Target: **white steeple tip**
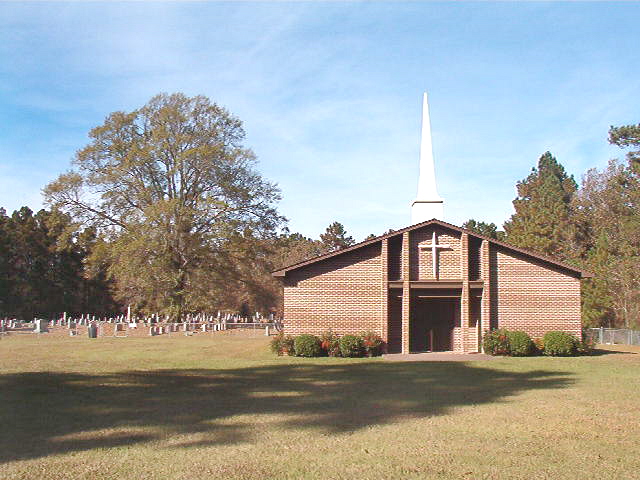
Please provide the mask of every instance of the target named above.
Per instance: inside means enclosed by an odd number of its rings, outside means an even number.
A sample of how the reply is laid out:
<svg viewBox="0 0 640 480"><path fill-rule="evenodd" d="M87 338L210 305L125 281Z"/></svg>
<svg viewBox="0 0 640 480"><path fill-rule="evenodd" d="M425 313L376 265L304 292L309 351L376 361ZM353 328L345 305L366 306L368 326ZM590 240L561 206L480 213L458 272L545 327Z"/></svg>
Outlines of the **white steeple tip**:
<svg viewBox="0 0 640 480"><path fill-rule="evenodd" d="M422 127L420 154L420 165L419 172L417 196L411 207L412 224L420 223L434 218L439 219L443 219L443 199L437 194L431 132L428 99L426 91L423 96L423 104Z"/></svg>

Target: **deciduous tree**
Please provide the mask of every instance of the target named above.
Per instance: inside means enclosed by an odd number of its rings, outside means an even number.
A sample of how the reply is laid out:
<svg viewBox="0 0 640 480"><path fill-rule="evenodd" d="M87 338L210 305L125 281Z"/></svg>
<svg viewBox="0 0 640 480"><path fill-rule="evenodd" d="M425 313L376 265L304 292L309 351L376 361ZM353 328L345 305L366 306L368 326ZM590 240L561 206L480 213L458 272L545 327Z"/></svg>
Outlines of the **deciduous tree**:
<svg viewBox="0 0 640 480"><path fill-rule="evenodd" d="M176 317L184 311L220 307L230 297L229 293L240 288L251 288L250 277L242 266L248 251L256 253L262 248L261 241L272 236L283 220L275 206L280 197L278 187L262 178L255 168L255 154L243 146L245 134L240 120L204 96L190 97L177 93L157 95L141 108L130 112L115 112L109 115L103 124L90 131L90 144L78 151L74 161L75 169L62 175L43 190L47 203L96 228L103 241L91 259L105 264L121 301L136 304L140 310L164 312Z"/></svg>

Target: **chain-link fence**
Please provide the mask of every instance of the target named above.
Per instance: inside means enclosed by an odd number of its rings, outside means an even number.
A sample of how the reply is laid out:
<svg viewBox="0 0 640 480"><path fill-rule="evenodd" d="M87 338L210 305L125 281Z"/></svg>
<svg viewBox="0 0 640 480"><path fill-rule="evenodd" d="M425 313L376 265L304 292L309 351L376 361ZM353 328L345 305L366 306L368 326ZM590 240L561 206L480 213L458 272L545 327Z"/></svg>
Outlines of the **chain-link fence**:
<svg viewBox="0 0 640 480"><path fill-rule="evenodd" d="M640 345L640 331L628 329L596 328L592 328L584 330L584 338L600 344L612 344L635 345Z"/></svg>

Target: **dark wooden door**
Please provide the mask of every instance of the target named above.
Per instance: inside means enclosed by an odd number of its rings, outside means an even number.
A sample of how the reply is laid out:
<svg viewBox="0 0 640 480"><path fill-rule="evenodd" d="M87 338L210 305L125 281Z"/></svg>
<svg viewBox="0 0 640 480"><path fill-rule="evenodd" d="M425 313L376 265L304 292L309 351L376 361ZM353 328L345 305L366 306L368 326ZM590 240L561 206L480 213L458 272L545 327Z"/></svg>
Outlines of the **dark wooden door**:
<svg viewBox="0 0 640 480"><path fill-rule="evenodd" d="M453 349L453 334L459 312L459 298L419 298L414 302L410 330L410 350L415 352L426 351L448 351Z"/></svg>

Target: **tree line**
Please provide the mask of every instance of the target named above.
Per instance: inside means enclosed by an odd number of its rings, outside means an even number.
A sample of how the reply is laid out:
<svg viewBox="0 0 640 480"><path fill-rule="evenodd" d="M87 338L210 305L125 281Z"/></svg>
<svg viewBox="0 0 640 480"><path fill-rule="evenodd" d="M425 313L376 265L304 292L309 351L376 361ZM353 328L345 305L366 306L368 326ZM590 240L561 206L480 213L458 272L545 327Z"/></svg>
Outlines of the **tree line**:
<svg viewBox="0 0 640 480"><path fill-rule="evenodd" d="M515 213L504 223L502 232L494 224L473 220L464 223L467 228L517 246L560 259L594 273L594 277L582 282L582 318L584 327L614 326L640 328L640 150L640 125L609 128L609 142L623 148L631 148L624 162L617 159L610 160L607 167L601 170L594 168L586 171L580 186L550 152L544 153L529 175L517 184L517 196L513 202Z"/></svg>
<svg viewBox="0 0 640 480"><path fill-rule="evenodd" d="M0 208L0 316L49 317L63 312L108 314L130 306L139 313L162 313L176 319L185 313L206 310L277 311L282 309L281 285L269 275L276 268L355 244L341 223L333 222L317 240L289 231L277 208L281 190L258 173L254 153L243 145L245 134L239 119L204 96L188 97L180 93L157 95L136 111L111 113L102 124L89 132L90 142L74 156L73 167L43 189L47 208L35 213L24 207L10 215ZM589 169L580 186L549 151L543 154L529 175L518 183L513 214L500 231L495 224L471 219L462 226L484 235L560 259L594 272L596 276L583 283L583 319L585 326L610 325L637 326L640 313L640 189L640 125L610 128L609 142L629 150L626 163L613 159L605 170Z"/></svg>

